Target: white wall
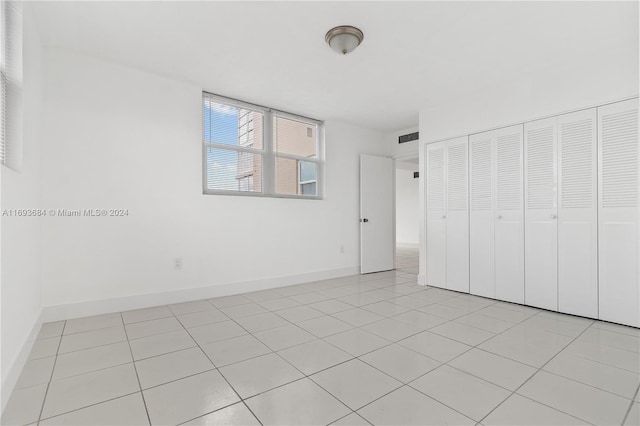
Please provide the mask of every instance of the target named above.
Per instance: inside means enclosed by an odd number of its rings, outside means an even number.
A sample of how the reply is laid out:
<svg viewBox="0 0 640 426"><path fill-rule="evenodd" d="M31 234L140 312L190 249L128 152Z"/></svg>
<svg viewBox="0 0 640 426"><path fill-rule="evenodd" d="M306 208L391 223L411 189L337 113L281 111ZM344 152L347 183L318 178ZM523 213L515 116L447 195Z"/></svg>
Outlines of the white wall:
<svg viewBox="0 0 640 426"><path fill-rule="evenodd" d="M112 299L299 275L317 271L332 274L356 273L359 262L358 164L360 152L384 154L390 150L380 133L333 121L326 122L326 199L322 201L202 195L201 87L171 80L133 69L55 49L45 51L45 131L48 143L43 147L42 183L43 205L55 209L112 208L128 209L130 216L113 218L69 217L47 218L43 233L43 298L45 307ZM183 257L183 270L173 270L173 257ZM160 299L146 298L146 303Z"/></svg>
<svg viewBox="0 0 640 426"><path fill-rule="evenodd" d="M0 278L2 283L1 298L1 335L2 406L3 408L21 370L31 346L30 342L39 328L39 318L41 310L41 221L36 218L2 216L1 222L1 260L2 266ZM40 207L40 166L42 143L40 127L42 108L42 50L40 40L28 10L25 9L23 31L24 48L23 83L23 104L24 116L22 136L22 152L21 167L19 173L1 165L1 202L3 210L18 209L35 209Z"/></svg>
<svg viewBox="0 0 640 426"><path fill-rule="evenodd" d="M418 179L413 177L413 172L418 170L418 166L416 163L413 169L396 167L396 243L403 245L417 246L419 242L419 230Z"/></svg>

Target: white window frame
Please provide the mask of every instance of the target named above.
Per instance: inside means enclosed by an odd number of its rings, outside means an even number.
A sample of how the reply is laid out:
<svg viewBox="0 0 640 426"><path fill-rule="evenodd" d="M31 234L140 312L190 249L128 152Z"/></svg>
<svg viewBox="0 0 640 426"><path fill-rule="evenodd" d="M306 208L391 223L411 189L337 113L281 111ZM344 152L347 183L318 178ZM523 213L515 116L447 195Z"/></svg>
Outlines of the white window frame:
<svg viewBox="0 0 640 426"><path fill-rule="evenodd" d="M262 138L263 148L259 149L211 142L206 142L204 117L202 125L202 168L203 195L232 195L279 198L290 198L312 200L320 200L324 198L325 153L324 148L324 125L322 121L230 98L203 91L202 96L202 109L206 99L225 105L256 111L262 113L263 119L263 133ZM207 148L213 148L239 152L247 152L262 155L262 191L217 190L208 188ZM305 123L316 127L316 157L308 157L276 152L275 147L273 129L273 123L276 116ZM276 158L282 158L316 163L316 196L283 194L276 193ZM299 169L298 164L298 188L300 188Z"/></svg>

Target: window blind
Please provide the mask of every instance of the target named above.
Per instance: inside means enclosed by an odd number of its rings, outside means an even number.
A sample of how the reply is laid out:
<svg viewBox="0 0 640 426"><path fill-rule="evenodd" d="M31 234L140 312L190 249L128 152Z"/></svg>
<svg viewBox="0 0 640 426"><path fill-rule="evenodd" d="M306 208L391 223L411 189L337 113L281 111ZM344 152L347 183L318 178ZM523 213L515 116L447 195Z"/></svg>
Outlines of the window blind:
<svg viewBox="0 0 640 426"><path fill-rule="evenodd" d="M22 17L21 2L15 1L3 1L0 5L0 126L0 163L15 169L19 169L21 157L22 101Z"/></svg>
<svg viewBox="0 0 640 426"><path fill-rule="evenodd" d="M263 112L239 105L223 104L209 96L205 96L203 110L204 117L205 173L206 177L205 189L217 191L262 192L264 146L263 127L264 119Z"/></svg>

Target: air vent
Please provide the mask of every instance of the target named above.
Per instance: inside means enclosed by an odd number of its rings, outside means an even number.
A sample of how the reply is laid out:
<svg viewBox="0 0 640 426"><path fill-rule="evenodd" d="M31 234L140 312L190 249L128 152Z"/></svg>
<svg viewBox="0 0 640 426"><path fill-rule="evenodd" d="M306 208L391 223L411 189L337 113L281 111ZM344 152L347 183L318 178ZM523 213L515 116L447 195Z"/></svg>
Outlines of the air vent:
<svg viewBox="0 0 640 426"><path fill-rule="evenodd" d="M399 144L408 142L416 140L420 139L419 138L419 132L416 132L412 133L400 136L398 142Z"/></svg>

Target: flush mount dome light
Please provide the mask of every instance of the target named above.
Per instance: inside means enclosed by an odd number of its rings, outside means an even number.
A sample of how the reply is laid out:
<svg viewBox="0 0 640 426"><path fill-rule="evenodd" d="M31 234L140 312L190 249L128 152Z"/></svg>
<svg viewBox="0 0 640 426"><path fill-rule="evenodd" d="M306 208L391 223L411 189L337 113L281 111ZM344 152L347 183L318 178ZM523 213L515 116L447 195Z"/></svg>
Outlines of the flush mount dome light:
<svg viewBox="0 0 640 426"><path fill-rule="evenodd" d="M342 54L346 54L351 52L360 45L364 37L363 32L357 28L350 26L338 26L333 28L326 33L325 40L334 51Z"/></svg>

